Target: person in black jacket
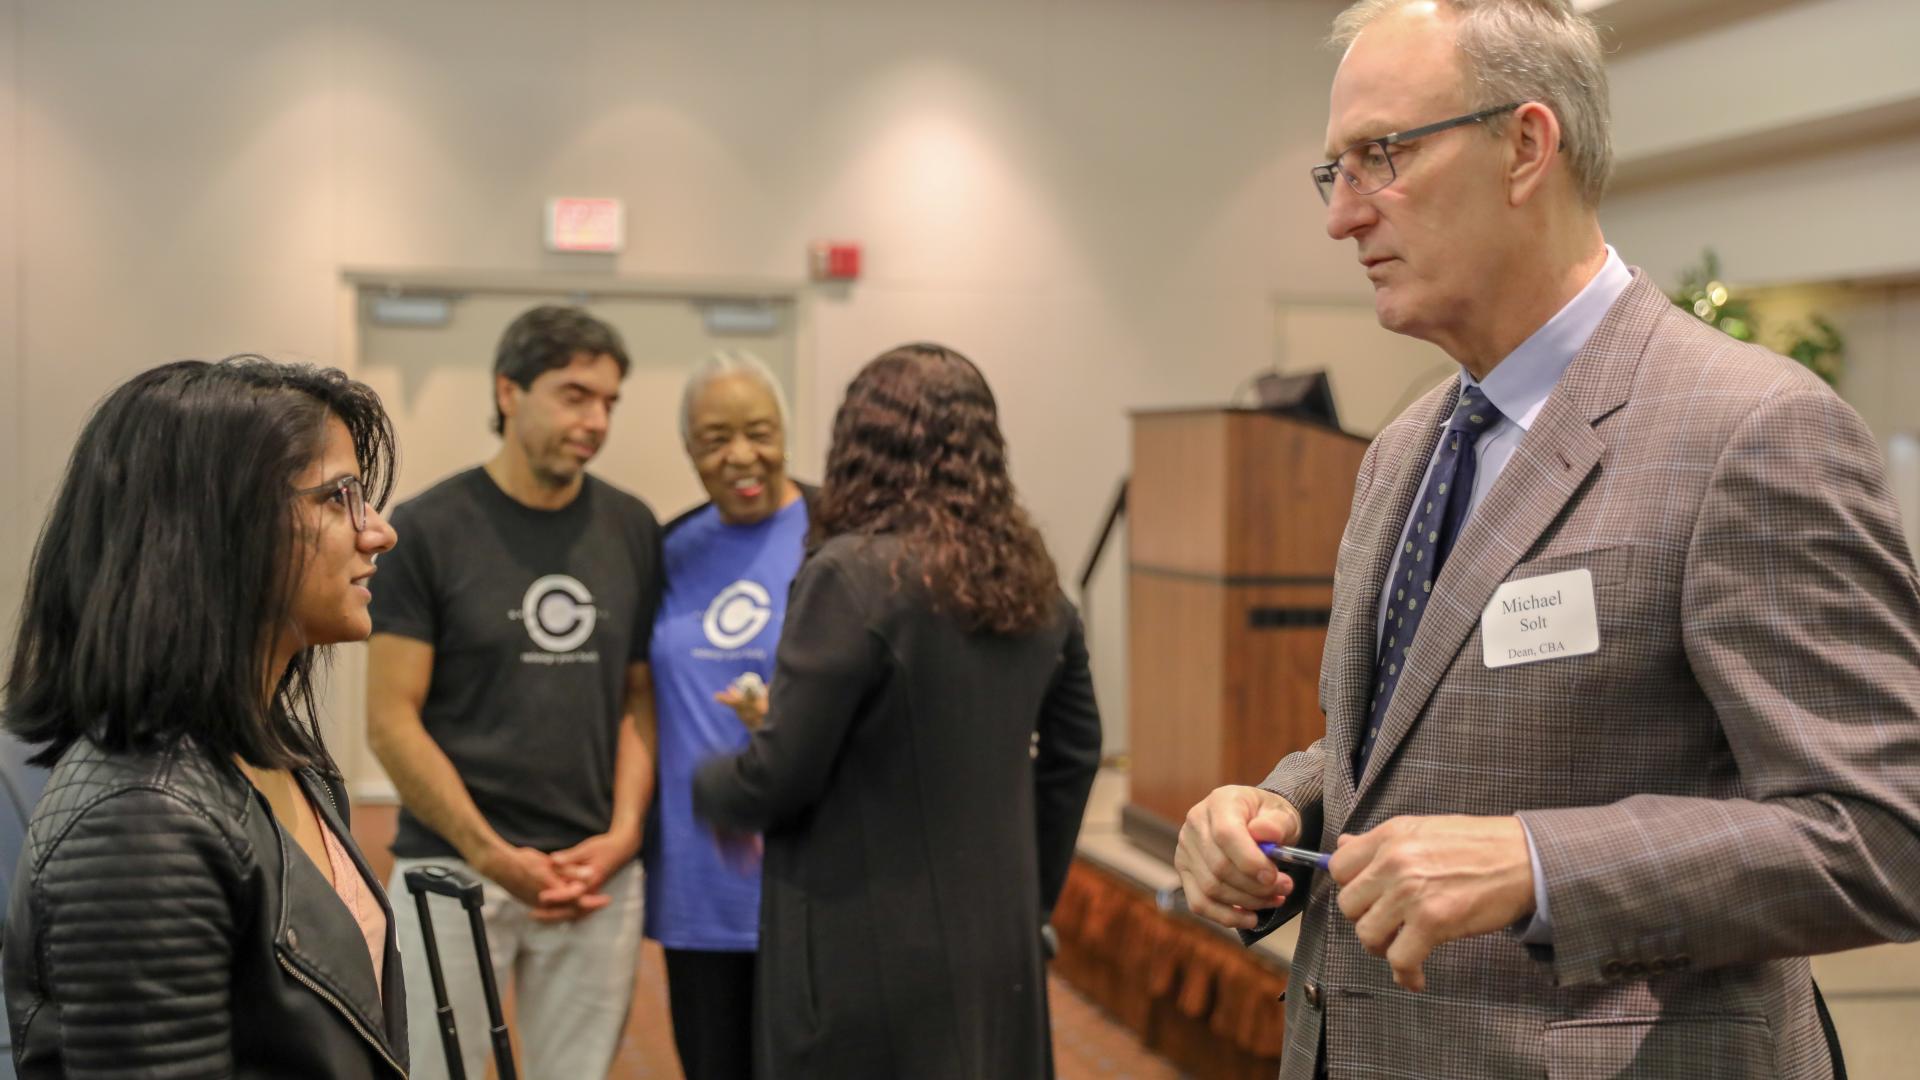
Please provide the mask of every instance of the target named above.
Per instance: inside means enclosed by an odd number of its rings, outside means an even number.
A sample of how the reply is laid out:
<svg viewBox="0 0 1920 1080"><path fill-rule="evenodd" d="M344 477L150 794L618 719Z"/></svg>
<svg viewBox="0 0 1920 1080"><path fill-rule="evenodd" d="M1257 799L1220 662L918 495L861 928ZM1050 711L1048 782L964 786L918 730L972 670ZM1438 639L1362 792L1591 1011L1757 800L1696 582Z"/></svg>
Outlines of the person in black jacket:
<svg viewBox="0 0 1920 1080"><path fill-rule="evenodd" d="M397 539L379 512L393 481L392 427L375 393L337 371L238 357L217 363L182 361L143 372L108 396L85 425L33 557L6 689L7 725L54 768L32 819L12 895L1 963L20 1077L389 1077L406 1075L405 994L387 900L350 836L345 788L318 736L312 675L326 645L366 638L373 561Z"/></svg>
<svg viewBox="0 0 1920 1080"><path fill-rule="evenodd" d="M726 834L765 832L755 1040L756 1075L766 1080L800 1077L1028 1078L1048 1075L1051 1053L1040 931L1065 879L1099 755L1101 732L1081 626L1040 536L1015 499L993 397L976 367L942 346L920 344L883 353L855 378L837 415L817 519L823 541L796 576L776 657L767 721L741 753L710 759L694 777L695 812Z"/></svg>

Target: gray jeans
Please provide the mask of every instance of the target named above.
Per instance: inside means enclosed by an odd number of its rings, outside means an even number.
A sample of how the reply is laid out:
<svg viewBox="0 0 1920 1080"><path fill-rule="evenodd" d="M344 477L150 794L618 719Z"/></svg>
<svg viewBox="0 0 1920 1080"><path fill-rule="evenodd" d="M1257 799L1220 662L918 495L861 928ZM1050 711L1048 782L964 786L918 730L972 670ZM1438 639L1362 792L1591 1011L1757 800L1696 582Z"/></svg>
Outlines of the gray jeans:
<svg viewBox="0 0 1920 1080"><path fill-rule="evenodd" d="M638 863L630 863L608 879L603 890L613 902L578 921L550 924L533 921L528 906L485 879L484 917L496 979L504 996L511 984L515 1003L513 1032L525 1080L582 1080L607 1075L631 1008L641 940L642 878ZM458 859L398 859L389 889L407 985L411 1075L418 1080L443 1080L448 1076L416 905L404 886L404 872L425 865L449 866L480 877ZM466 913L451 900L434 896L431 908L441 965L458 1028L466 1075L484 1077L491 1057L486 1006Z"/></svg>

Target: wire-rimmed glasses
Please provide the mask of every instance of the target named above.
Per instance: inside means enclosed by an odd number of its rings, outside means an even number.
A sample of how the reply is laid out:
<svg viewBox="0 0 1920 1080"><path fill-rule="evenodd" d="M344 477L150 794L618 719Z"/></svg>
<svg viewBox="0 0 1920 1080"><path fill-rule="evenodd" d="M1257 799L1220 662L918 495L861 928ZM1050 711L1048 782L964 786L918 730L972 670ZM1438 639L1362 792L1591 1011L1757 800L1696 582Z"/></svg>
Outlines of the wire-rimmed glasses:
<svg viewBox="0 0 1920 1080"><path fill-rule="evenodd" d="M1312 167L1311 174L1323 202L1330 204L1335 177L1342 177L1359 195L1370 195L1383 189L1397 179L1391 147L1454 128L1482 122L1491 117L1520 107L1526 102L1514 102L1357 143L1343 150L1333 161Z"/></svg>

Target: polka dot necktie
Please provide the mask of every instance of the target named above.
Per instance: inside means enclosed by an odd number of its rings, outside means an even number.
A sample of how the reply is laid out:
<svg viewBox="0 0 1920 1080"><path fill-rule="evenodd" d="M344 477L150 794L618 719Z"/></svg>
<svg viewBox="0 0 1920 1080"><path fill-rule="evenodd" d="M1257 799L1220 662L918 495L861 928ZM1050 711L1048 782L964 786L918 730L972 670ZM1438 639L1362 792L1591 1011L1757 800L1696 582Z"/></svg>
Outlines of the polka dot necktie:
<svg viewBox="0 0 1920 1080"><path fill-rule="evenodd" d="M1477 460L1474 450L1478 438L1502 418L1478 386L1466 387L1445 429L1428 479L1413 507L1412 524L1394 561L1390 583L1385 595L1386 615L1380 637L1373 691L1366 732L1355 754L1354 775L1356 784L1364 772L1404 667L1407 653L1428 608L1433 586L1464 522L1475 480Z"/></svg>

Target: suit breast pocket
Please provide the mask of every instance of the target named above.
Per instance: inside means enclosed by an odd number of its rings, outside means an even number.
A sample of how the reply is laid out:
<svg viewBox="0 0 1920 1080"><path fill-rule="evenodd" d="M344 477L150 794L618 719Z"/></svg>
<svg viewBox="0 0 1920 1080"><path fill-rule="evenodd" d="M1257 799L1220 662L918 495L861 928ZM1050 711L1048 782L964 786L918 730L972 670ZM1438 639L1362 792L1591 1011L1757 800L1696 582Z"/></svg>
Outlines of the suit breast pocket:
<svg viewBox="0 0 1920 1080"><path fill-rule="evenodd" d="M1549 552L1516 565L1506 578L1509 582L1576 569L1586 569L1591 573L1595 590L1617 586L1626 582L1632 574L1638 550L1633 544L1621 544L1607 547L1557 553Z"/></svg>
<svg viewBox="0 0 1920 1080"><path fill-rule="evenodd" d="M1773 1039L1765 1018L1732 1014L1675 1018L1631 1017L1580 1020L1549 1024L1545 1037L1549 1080L1659 1080L1682 1077L1692 1080L1735 1080L1774 1075L1776 1068Z"/></svg>
<svg viewBox="0 0 1920 1080"><path fill-rule="evenodd" d="M1648 552L1631 544L1563 553L1551 553L1519 564L1505 577L1508 584L1583 569L1591 575L1593 625L1597 628L1597 648L1593 652L1547 658L1503 668L1517 681L1572 690L1591 678L1617 679L1633 677L1644 666L1665 666L1675 659L1678 642L1679 577L1667 575ZM1481 642L1476 640L1471 651L1472 660L1484 667ZM1553 612L1544 612L1548 617L1559 623Z"/></svg>
<svg viewBox="0 0 1920 1080"><path fill-rule="evenodd" d="M1619 673L1621 664L1631 665L1647 644L1639 630L1645 627L1657 604L1636 573L1637 550L1630 545L1546 555L1516 565L1478 623L1474 639L1459 661L1481 671L1506 691L1556 694L1573 692L1602 672ZM1515 588L1525 595L1526 583L1583 570L1590 576L1591 600L1581 594L1587 590L1579 578L1540 585L1558 605L1540 610L1521 623L1538 623L1515 636L1511 611ZM1486 653L1488 627L1497 627L1502 649L1524 647L1530 658L1495 663ZM1499 611L1503 594L1509 607Z"/></svg>
<svg viewBox="0 0 1920 1080"><path fill-rule="evenodd" d="M1435 760L1481 761L1486 753L1524 764L1530 787L1516 792L1512 770L1482 778L1464 766L1446 781L1492 800L1488 805L1558 805L1574 791L1590 791L1594 762L1637 756L1675 733L1645 728L1647 709L1686 698L1687 666L1673 613L1664 609L1678 603L1662 567L1641 548L1625 546L1548 553L1517 565L1506 578L1508 582L1580 569L1591 571L1597 643L1593 651L1488 667L1483 628L1479 624L1438 687L1421 726ZM1552 615L1555 633L1565 629L1560 616Z"/></svg>

